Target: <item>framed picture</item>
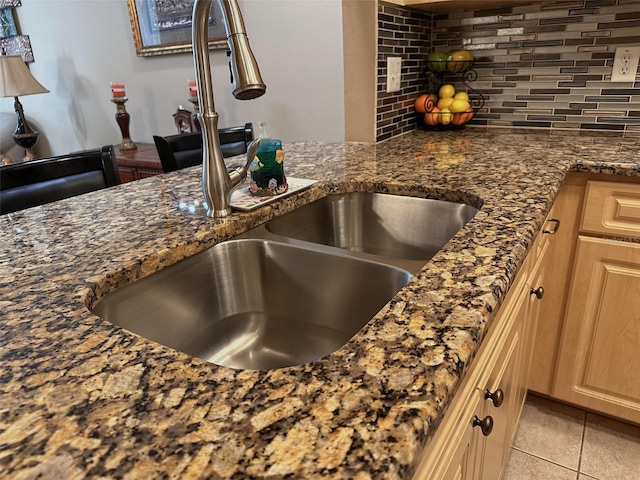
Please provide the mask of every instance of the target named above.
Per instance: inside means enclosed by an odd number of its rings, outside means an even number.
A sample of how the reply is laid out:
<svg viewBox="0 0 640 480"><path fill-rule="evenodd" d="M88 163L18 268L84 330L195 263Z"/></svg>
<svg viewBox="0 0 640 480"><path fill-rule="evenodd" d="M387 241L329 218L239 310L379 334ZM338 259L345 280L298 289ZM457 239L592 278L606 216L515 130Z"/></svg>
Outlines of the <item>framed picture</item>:
<svg viewBox="0 0 640 480"><path fill-rule="evenodd" d="M127 0L133 35L137 56L150 56L188 52L192 52L192 14L194 0ZM226 34L218 2L213 1L209 19L209 45L211 49L226 48Z"/></svg>
<svg viewBox="0 0 640 480"><path fill-rule="evenodd" d="M20 35L3 38L0 38L0 50L4 50L6 55L20 55L25 63L29 63L34 62L34 58L29 36L27 35Z"/></svg>
<svg viewBox="0 0 640 480"><path fill-rule="evenodd" d="M0 0L0 9L15 7L17 7L21 6L21 0Z"/></svg>
<svg viewBox="0 0 640 480"><path fill-rule="evenodd" d="M0 10L0 38L10 37L18 35L17 30L13 16L12 8L5 8Z"/></svg>

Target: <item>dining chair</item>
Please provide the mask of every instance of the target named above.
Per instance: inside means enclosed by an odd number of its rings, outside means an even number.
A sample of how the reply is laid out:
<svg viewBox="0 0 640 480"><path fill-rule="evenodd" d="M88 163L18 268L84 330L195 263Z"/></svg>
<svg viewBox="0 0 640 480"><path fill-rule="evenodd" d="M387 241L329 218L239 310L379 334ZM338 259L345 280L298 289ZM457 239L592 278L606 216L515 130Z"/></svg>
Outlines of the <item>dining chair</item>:
<svg viewBox="0 0 640 480"><path fill-rule="evenodd" d="M100 148L13 164L0 166L0 214L5 214L75 196L120 184L113 144Z"/></svg>
<svg viewBox="0 0 640 480"><path fill-rule="evenodd" d="M201 164L202 160L202 136L201 132L175 135L163 137L154 135L153 137L164 172L166 173ZM248 146L254 138L252 122L241 126L223 128L219 130L220 143L223 156L225 158L246 153Z"/></svg>

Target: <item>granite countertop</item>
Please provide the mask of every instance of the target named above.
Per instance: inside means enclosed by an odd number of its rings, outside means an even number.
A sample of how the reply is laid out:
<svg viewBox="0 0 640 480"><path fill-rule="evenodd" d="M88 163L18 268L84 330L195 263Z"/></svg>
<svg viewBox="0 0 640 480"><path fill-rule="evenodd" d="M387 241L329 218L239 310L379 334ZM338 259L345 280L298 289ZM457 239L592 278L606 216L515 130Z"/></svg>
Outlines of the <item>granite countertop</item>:
<svg viewBox="0 0 640 480"><path fill-rule="evenodd" d="M436 132L417 131L376 145L305 143L285 144L288 175L319 180L313 187L258 209L219 220L207 219L200 204L200 166L0 217L0 477L5 478L73 478L94 477L143 478L260 478L264 477L377 479L409 478L419 455L460 382L569 170L640 176L639 138L468 128L462 131ZM107 292L326 194L360 190L424 196L468 202L482 209L375 318L338 351L313 363L270 371L243 371L217 366L146 340L96 317L85 307Z"/></svg>

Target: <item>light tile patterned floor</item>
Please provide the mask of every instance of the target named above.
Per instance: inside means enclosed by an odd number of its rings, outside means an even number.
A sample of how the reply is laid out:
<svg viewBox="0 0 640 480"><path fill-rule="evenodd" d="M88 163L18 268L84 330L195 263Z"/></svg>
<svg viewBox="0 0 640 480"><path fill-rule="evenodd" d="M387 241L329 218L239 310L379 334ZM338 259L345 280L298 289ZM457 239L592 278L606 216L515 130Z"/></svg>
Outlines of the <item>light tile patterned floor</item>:
<svg viewBox="0 0 640 480"><path fill-rule="evenodd" d="M516 438L513 445L510 459L502 480L640 480L640 426L628 424L559 403L533 395L529 395L525 404Z"/></svg>

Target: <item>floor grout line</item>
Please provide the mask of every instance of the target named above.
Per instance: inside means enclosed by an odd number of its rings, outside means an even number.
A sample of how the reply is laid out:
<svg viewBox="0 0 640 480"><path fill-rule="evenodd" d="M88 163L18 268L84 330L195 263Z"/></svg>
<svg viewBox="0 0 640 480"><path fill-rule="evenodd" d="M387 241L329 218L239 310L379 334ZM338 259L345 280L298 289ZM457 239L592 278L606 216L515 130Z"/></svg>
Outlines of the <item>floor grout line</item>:
<svg viewBox="0 0 640 480"><path fill-rule="evenodd" d="M579 456L578 463L578 475L577 480L579 480L579 477L582 472L581 471L583 457L584 445L585 438L587 425L587 412L583 410L583 426L581 439Z"/></svg>
<svg viewBox="0 0 640 480"><path fill-rule="evenodd" d="M578 474L580 473L579 470L572 468L550 460L530 452L521 449L514 446L511 447L511 448L520 452L543 461L560 467Z"/></svg>

